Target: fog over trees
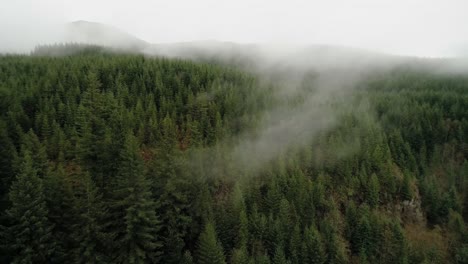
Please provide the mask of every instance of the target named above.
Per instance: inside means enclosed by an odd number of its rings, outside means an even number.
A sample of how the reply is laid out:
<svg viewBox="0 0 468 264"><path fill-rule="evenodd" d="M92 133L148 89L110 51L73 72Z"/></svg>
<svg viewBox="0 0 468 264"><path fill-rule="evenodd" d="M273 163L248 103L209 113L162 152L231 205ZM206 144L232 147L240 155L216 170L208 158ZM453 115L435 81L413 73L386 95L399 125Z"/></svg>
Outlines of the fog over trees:
<svg viewBox="0 0 468 264"><path fill-rule="evenodd" d="M246 1L184 3L180 0L169 3L137 1L131 4L82 1L78 4L48 0L41 3L19 0L0 12L0 104L0 263L82 263L289 264L312 263L327 264L350 263L468 263L468 60L459 51L465 41L463 3L439 3L387 1L377 4L367 0L353 0L354 4L336 2L307 4L297 1L287 5L254 1L245 9ZM93 18L112 24L86 21Z"/></svg>

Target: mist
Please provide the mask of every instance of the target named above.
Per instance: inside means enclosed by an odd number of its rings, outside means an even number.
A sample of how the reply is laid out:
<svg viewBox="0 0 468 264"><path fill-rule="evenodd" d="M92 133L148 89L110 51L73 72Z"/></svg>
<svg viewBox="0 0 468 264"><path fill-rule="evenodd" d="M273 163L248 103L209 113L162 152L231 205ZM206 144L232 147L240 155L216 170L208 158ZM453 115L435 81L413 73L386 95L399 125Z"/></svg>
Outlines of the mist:
<svg viewBox="0 0 468 264"><path fill-rule="evenodd" d="M413 60L406 57L395 57L361 50L324 46L304 47L293 49L287 46L258 46L248 51L249 55L255 54L255 59L238 68L254 73L264 85L274 84L273 95L275 103L262 113L260 125L253 131L246 131L234 139L223 140L210 149L199 150L194 152L190 166L198 167L202 164L211 169L204 174L216 177L227 171L226 167L237 168L238 175L256 175L279 157L286 155L292 151L300 151L306 148L312 148L318 138L339 125L341 116L347 111L358 119L370 119L373 123L373 111L363 97L356 107L353 94L368 78L391 71L402 65L406 65ZM337 161L360 151L359 133L351 133L345 140L344 145L334 149L334 153L328 153ZM316 155L313 161L321 163L323 157ZM186 53L177 56L174 52L166 56L183 57ZM266 89L261 86L256 89Z"/></svg>
<svg viewBox="0 0 468 264"><path fill-rule="evenodd" d="M64 1L52 0L38 1L27 0L5 2L0 11L0 52L26 52L36 45L68 40L61 30L66 23L82 20L97 22L113 26L150 43L170 43L212 40L225 41L244 44L332 45L360 48L373 51L392 54L426 57L466 56L468 37L467 18L464 11L468 9L468 3L462 0L402 1L339 0L327 1L306 1L298 0L282 2L260 0L256 1L218 1L206 0L193 2L184 0L164 1L96 1L86 0L77 2L69 0Z"/></svg>
<svg viewBox="0 0 468 264"><path fill-rule="evenodd" d="M376 118L376 114L365 95L357 103L354 94L366 85L367 80L385 75L395 70L406 68L421 71L427 71L433 74L461 74L468 69L464 59L440 59L390 55L361 49L322 45L303 46L299 45L239 45L208 42L197 43L196 47L181 43L177 48L155 49L156 55L204 61L208 58L218 58L218 62L254 74L264 85L273 84L275 88L272 93L276 103L262 113L260 125L253 131L247 131L233 139L220 140L214 147L195 151L188 162L194 171L201 166L207 176L218 177L234 167L239 175L259 175L260 171L270 166L272 162L296 151L317 147L319 138L339 126L343 115L352 115L358 120L365 122L372 122L375 129L382 129ZM323 163L327 158L337 162L360 151L362 131L355 131L344 138L343 144L334 148L326 157L316 152L312 162ZM151 51L147 51L146 55L151 56ZM257 89L266 89L260 85ZM289 105L290 100L295 104Z"/></svg>
<svg viewBox="0 0 468 264"><path fill-rule="evenodd" d="M389 71L401 65L419 63L425 57L440 58L432 70L442 74L462 72L468 68L465 59L451 60L447 63L444 59L466 56L468 37L468 19L464 13L468 6L464 1L378 1L363 0L343 1L290 1L286 4L267 1L196 1L135 1L130 4L122 1L82 1L78 2L50 0L39 3L29 0L21 0L6 5L0 12L0 52L29 53L36 45L67 42L96 44L144 54L149 57L161 56L219 63L229 67L236 67L257 76L262 84L273 84L275 88L273 96L278 103L263 113L260 125L255 132L247 131L236 138L234 143L230 140L222 141L213 149L197 152L195 160L211 163L216 170L222 170L222 160L212 160L218 149L229 149L228 155L233 164L248 171L261 169L264 165L291 149L303 147L320 134L332 129L338 124L339 114L331 106L331 102L338 102L345 107L349 102L350 95L371 75ZM355 138L349 138L350 148L336 151L336 155L342 157L358 150L359 144ZM293 106L288 106L285 101L297 99L301 101Z"/></svg>

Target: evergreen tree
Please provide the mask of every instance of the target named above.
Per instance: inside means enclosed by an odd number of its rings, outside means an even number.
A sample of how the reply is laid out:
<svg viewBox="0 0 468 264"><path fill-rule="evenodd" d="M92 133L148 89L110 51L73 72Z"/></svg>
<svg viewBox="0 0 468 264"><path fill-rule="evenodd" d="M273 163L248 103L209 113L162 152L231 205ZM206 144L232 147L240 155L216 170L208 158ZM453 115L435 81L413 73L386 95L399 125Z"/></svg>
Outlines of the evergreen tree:
<svg viewBox="0 0 468 264"><path fill-rule="evenodd" d="M348 259L347 258L347 254L346 249L340 236L338 232L338 228L337 223L329 219L325 219L322 229L323 231L323 238L322 240L325 247L325 254L327 259L326 263L332 263L336 264L343 263L347 263Z"/></svg>
<svg viewBox="0 0 468 264"><path fill-rule="evenodd" d="M4 123L0 121L0 145L2 149L0 152L0 212L3 212L9 205L8 193L9 187L14 178L14 173L13 162L17 155L16 150L12 142L7 133L7 130Z"/></svg>
<svg viewBox="0 0 468 264"><path fill-rule="evenodd" d="M278 245L275 251L275 252L272 263L275 264L287 264L290 262L288 261L287 261L283 248L281 245Z"/></svg>
<svg viewBox="0 0 468 264"><path fill-rule="evenodd" d="M109 234L105 233L106 226L103 222L108 211L105 209L102 197L88 173L84 175L83 180L77 191L77 204L78 218L79 220L74 228L74 236L77 241L78 245L75 251L75 259L76 263L88 263L92 264L97 263L105 263L109 261L106 250L113 241L113 237Z"/></svg>
<svg viewBox="0 0 468 264"><path fill-rule="evenodd" d="M302 242L301 244L302 239L302 235L300 229L300 225L296 224L292 232L290 240L289 249L290 261L291 259L292 264L297 264L301 263L301 250Z"/></svg>
<svg viewBox="0 0 468 264"><path fill-rule="evenodd" d="M269 256L265 254L261 255L259 255L255 257L255 259L254 263L259 264L270 264L271 262Z"/></svg>
<svg viewBox="0 0 468 264"><path fill-rule="evenodd" d="M402 198L406 200L411 200L413 196L413 190L412 190L410 177L408 173L405 173L404 175L402 187L401 192Z"/></svg>
<svg viewBox="0 0 468 264"><path fill-rule="evenodd" d="M198 245L197 256L198 262L196 263L203 264L225 264L225 259L222 247L217 237L216 232L214 227L212 223L207 223L204 230L200 235Z"/></svg>
<svg viewBox="0 0 468 264"><path fill-rule="evenodd" d="M29 155L31 156L33 167L36 171L39 178L44 178L44 176L47 172L48 168L47 159L47 155L45 146L41 142L35 133L31 128L27 133L23 135L21 149L22 155L25 156L24 152L29 151Z"/></svg>
<svg viewBox="0 0 468 264"><path fill-rule="evenodd" d="M11 203L11 208L7 210L7 214L11 221L12 225L5 228L5 232L4 237L7 239L3 241L10 250L10 254L12 257L12 263L50 263L55 261L54 255L58 249L57 249L52 236L53 226L48 219L48 210L46 204L42 180L38 177L37 172L29 151L23 153L22 161L15 181L13 183L9 195Z"/></svg>
<svg viewBox="0 0 468 264"><path fill-rule="evenodd" d="M384 71L366 73L359 88L350 90L343 105L341 96L331 96L314 106L333 114L335 125L312 133L306 129L299 133L282 133L282 150L269 153L254 169L239 166L238 156L244 154L247 159L257 153L243 153L243 135L251 135L247 144L265 136L265 126L278 119L269 116L272 109L301 110L315 93L315 78L340 77L341 72L330 69L325 75L307 71L292 96L281 96L282 86L293 80L289 67L276 67L272 75L246 71L242 55L228 62L216 56L208 59L201 53L196 62L115 53L104 48L74 44L57 44L37 48L32 54L47 56L0 55L0 226L0 263L10 263L23 257L35 263L85 263L158 262L172 264L198 262L199 243L205 223L216 223L213 252L226 252L220 259L236 263L264 263L289 261L293 263L465 263L468 255L466 224L468 217L468 162L466 158L468 74L432 74L431 67L445 65L445 61L420 60ZM386 212L406 200L420 201L429 225L418 219L407 226L423 232L409 230L407 238L402 226L409 218ZM283 127L294 130L304 128L306 123L292 128L288 122L280 122ZM31 161L27 170L24 161L29 154Z"/></svg>
<svg viewBox="0 0 468 264"><path fill-rule="evenodd" d="M126 138L124 146L120 155L120 166L113 192L110 214L113 217L120 217L117 223L116 218L110 220L120 225L114 225L113 234L116 237L112 244L115 244L114 251L115 256L114 261L121 263L144 263L157 261L160 254L159 249L161 246L158 235L160 227L160 222L157 217L155 204L152 199L149 181L145 178L143 161L139 153L139 148L135 138L132 133L129 133Z"/></svg>
<svg viewBox="0 0 468 264"><path fill-rule="evenodd" d="M247 247L249 241L248 218L246 213L243 209L240 213L239 220L239 232L237 238L238 241L237 246L241 248L243 247Z"/></svg>
<svg viewBox="0 0 468 264"><path fill-rule="evenodd" d="M250 259L248 253L248 252L245 246L244 246L239 249L234 249L233 253L232 254L231 263L234 264L248 264L250 263Z"/></svg>
<svg viewBox="0 0 468 264"><path fill-rule="evenodd" d="M393 222L391 226L392 237L391 248L392 246L391 255L391 259L390 263L407 264L408 262L408 248L405 236L404 235L401 227L399 223L395 222Z"/></svg>
<svg viewBox="0 0 468 264"><path fill-rule="evenodd" d="M302 255L304 261L307 261L307 263L320 264L324 263L326 259L326 255L325 255L323 243L321 239L320 234L314 226L310 228L306 228L304 232L303 257Z"/></svg>
<svg viewBox="0 0 468 264"><path fill-rule="evenodd" d="M368 186L368 199L367 199L371 208L375 208L379 203L379 198L380 186L379 181L376 175L377 174L372 174L369 181Z"/></svg>
<svg viewBox="0 0 468 264"><path fill-rule="evenodd" d="M371 232L371 227L369 222L369 218L366 212L361 217L356 227L356 232L353 238L352 243L355 252L364 252L367 256L369 248L370 248Z"/></svg>
<svg viewBox="0 0 468 264"><path fill-rule="evenodd" d="M46 202L48 210L48 219L54 226L53 238L59 248L64 249L69 249L76 248L76 240L72 235L77 221L75 203L73 195L72 184L67 175L64 169L60 163L54 170L49 170L42 180ZM71 250L64 250L61 252L56 251L56 256L60 258L61 261L69 260L73 258Z"/></svg>
<svg viewBox="0 0 468 264"><path fill-rule="evenodd" d="M163 193L158 199L161 203L158 209L161 213L162 223L161 235L162 233L163 247L164 255L162 259L162 263L179 263L182 256L185 245L184 239L187 235L193 221L189 212L194 199L192 199L190 195L192 191L191 189L193 186L182 174L177 176L171 176L164 187Z"/></svg>

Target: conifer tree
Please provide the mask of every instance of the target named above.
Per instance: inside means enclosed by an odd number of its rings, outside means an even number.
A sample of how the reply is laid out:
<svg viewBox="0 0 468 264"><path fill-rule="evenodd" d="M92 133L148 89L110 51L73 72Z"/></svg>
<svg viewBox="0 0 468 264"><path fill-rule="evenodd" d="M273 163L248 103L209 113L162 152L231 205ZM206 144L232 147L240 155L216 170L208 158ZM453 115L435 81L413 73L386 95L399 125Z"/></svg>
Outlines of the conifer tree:
<svg viewBox="0 0 468 264"><path fill-rule="evenodd" d="M65 170L60 163L54 170L49 170L42 180L48 213L48 219L54 226L53 237L60 249L65 249L61 252L56 251L56 255L61 257L62 261L72 259L71 250L64 250L76 247L76 241L72 235L74 229L77 221L75 203L73 195L72 185L67 176Z"/></svg>
<svg viewBox="0 0 468 264"><path fill-rule="evenodd" d="M190 182L181 175L171 175L164 187L162 195L158 199L161 203L157 210L161 212L162 225L163 227L161 231L164 248L163 246L164 255L162 261L164 263L179 263L182 256L185 245L184 238L186 237L192 223L192 219L189 213L193 200L190 195L192 186Z"/></svg>
<svg viewBox="0 0 468 264"><path fill-rule="evenodd" d="M113 190L110 211L111 221L116 222L113 226L114 227L113 234L116 238L113 242L116 256L113 261L135 263L154 262L158 260L159 250L161 246L159 239L160 222L155 214L156 206L152 198L149 181L145 178L143 161L139 153L139 148L136 139L130 131L126 138L125 143L120 155L120 163L119 170Z"/></svg>
<svg viewBox="0 0 468 264"><path fill-rule="evenodd" d="M276 248L273 259L272 263L275 264L288 264L289 262L286 258L284 250L282 245L278 245Z"/></svg>
<svg viewBox="0 0 468 264"><path fill-rule="evenodd" d="M231 263L234 264L249 264L250 260L249 257L248 252L245 246L242 247L238 249L234 249L232 254Z"/></svg>
<svg viewBox="0 0 468 264"><path fill-rule="evenodd" d="M412 190L410 177L408 173L405 173L404 175L401 192L402 198L406 200L411 200L413 196L413 190Z"/></svg>
<svg viewBox="0 0 468 264"><path fill-rule="evenodd" d="M375 173L371 175L368 185L368 190L367 195L368 193L368 199L367 199L371 208L375 208L379 203L379 197L380 187L379 180L376 174Z"/></svg>
<svg viewBox="0 0 468 264"><path fill-rule="evenodd" d="M323 238L322 240L325 247L325 254L327 259L326 263L335 263L333 264L347 263L347 258L346 249L340 236L338 230L337 223L332 220L328 218L324 220L321 230L323 230Z"/></svg>
<svg viewBox="0 0 468 264"><path fill-rule="evenodd" d="M28 151L32 161L33 167L36 171L39 178L43 178L47 171L47 155L45 146L41 143L39 139L32 129L27 132L27 133L23 135L21 149L22 155L24 155L24 152Z"/></svg>
<svg viewBox="0 0 468 264"><path fill-rule="evenodd" d="M370 246L371 232L371 227L369 221L368 215L367 214L363 214L360 219L356 227L356 231L352 241L352 244L355 252L363 252L367 254Z"/></svg>
<svg viewBox="0 0 468 264"><path fill-rule="evenodd" d="M304 234L304 243L303 254L302 258L308 262L306 263L320 264L324 263L326 259L323 243L321 239L320 234L316 228L312 226L312 227L305 229Z"/></svg>
<svg viewBox="0 0 468 264"><path fill-rule="evenodd" d="M55 261L54 255L58 249L57 249L52 236L53 226L48 219L48 210L46 204L42 180L38 177L36 168L34 168L33 161L29 151L25 151L21 159L21 164L15 181L13 183L9 195L11 203L11 207L6 213L13 225L6 227L4 237L7 239L3 241L9 249L12 257L12 263L50 263Z"/></svg>
<svg viewBox="0 0 468 264"><path fill-rule="evenodd" d="M399 223L395 222L392 222L391 227L392 236L392 240L391 247L392 247L391 254L391 263L406 264L408 263L408 249L407 242L402 229Z"/></svg>
<svg viewBox="0 0 468 264"><path fill-rule="evenodd" d="M249 241L249 235L248 224L249 226L247 215L244 209L240 212L239 221L239 232L237 238L237 247L241 248L242 247L246 247Z"/></svg>
<svg viewBox="0 0 468 264"><path fill-rule="evenodd" d="M105 216L108 212L105 208L101 195L88 173L87 172L84 176L81 184L76 192L78 196L76 206L79 220L74 228L74 236L78 245L75 251L75 259L76 263L89 263L91 264L104 263L109 261L106 250L113 241L113 237L105 232L106 225L104 223Z"/></svg>
<svg viewBox="0 0 468 264"><path fill-rule="evenodd" d="M302 239L302 235L301 233L299 224L296 223L292 232L289 245L289 253L292 264L297 264L301 263L301 248L302 242L301 244Z"/></svg>
<svg viewBox="0 0 468 264"><path fill-rule="evenodd" d="M271 261L268 255L264 254L260 255L259 255L255 257L255 259L254 263L259 264L270 264L271 262Z"/></svg>
<svg viewBox="0 0 468 264"><path fill-rule="evenodd" d="M214 227L212 223L207 223L204 230L200 235L198 244L197 255L198 262L196 263L203 264L222 264L226 263L222 247L217 237L216 232Z"/></svg>
<svg viewBox="0 0 468 264"><path fill-rule="evenodd" d="M14 174L13 161L17 155L16 150L12 142L7 133L7 130L4 123L0 121L0 145L2 149L0 152L0 212L2 212L7 208L9 204L8 193L9 187L14 178Z"/></svg>

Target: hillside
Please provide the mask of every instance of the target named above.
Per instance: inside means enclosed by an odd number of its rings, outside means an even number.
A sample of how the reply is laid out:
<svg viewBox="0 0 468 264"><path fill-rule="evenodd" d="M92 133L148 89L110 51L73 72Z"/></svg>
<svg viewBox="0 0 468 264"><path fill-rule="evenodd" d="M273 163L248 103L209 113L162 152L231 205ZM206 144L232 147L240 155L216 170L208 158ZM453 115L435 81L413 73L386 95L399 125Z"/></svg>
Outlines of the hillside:
<svg viewBox="0 0 468 264"><path fill-rule="evenodd" d="M327 45L300 45L250 44L245 44L212 40L205 40L186 42L162 43L151 43L140 39L115 27L101 23L86 21L75 21L66 25L64 42L102 46L115 49L124 52L129 52L151 56L188 59L204 62L225 64L246 67L250 70L255 70L259 68L274 67L281 65L294 66L297 70L306 67L333 67L337 65L357 65L381 63L385 59L385 63L399 61L406 58L388 55L357 48Z"/></svg>
<svg viewBox="0 0 468 264"><path fill-rule="evenodd" d="M149 43L119 29L112 26L100 23L80 20L66 24L64 42L93 44L96 45L114 47L123 49L140 51L147 47Z"/></svg>
<svg viewBox="0 0 468 264"><path fill-rule="evenodd" d="M215 55L211 58L205 54L194 61L118 53L94 46L60 45L46 47L50 51L81 50L65 56L0 56L0 123L1 235L0 262L63 263L316 263L467 263L468 257L468 192L468 74L441 71L444 62L431 60L387 59L364 55L341 61L342 56L315 61L295 52L293 57L244 68Z"/></svg>

